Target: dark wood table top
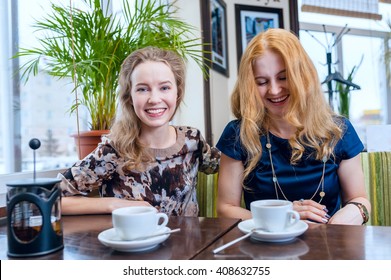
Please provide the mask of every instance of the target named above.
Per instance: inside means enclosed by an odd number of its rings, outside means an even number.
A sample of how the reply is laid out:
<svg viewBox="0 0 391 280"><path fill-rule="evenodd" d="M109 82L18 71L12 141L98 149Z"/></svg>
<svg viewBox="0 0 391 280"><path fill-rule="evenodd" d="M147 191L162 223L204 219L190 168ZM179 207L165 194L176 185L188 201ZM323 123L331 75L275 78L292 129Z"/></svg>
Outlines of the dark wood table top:
<svg viewBox="0 0 391 280"><path fill-rule="evenodd" d="M283 243L275 243L256 241L251 238L241 241L222 251L217 254L213 254L213 250L243 235L237 227L236 227L214 243L200 254L195 257L195 259L205 260L212 259L218 260L233 259L237 260L242 259L266 259L270 260L277 259L328 260L373 260L377 259L386 260L391 260L391 227L371 226L326 225L314 224L309 224L308 230L293 240Z"/></svg>
<svg viewBox="0 0 391 280"><path fill-rule="evenodd" d="M192 259L205 260L212 259L216 260L265 259L271 260L275 259L330 260L360 260L364 259L373 260L378 259L391 260L391 227L331 225L309 224L309 229L292 241L280 243L260 242L249 238L234 245L217 254L213 254L212 250L244 234L236 227L241 220L222 218L209 218L171 217L168 225L171 229L180 228L180 232L172 233L169 238L162 243L156 248L149 251L135 253L119 252L101 244L97 237L99 233L112 227L111 215L87 215L83 216L62 216L64 240L64 249L47 255L31 258L32 259L66 259L71 260L88 259L92 260L105 259L170 260ZM0 259L11 259L7 255L7 228L4 222L0 227Z"/></svg>
<svg viewBox="0 0 391 280"><path fill-rule="evenodd" d="M72 260L88 259L92 260L105 259L134 259L141 260L145 259L152 260L187 259L191 259L195 257L206 248L232 229L235 228L240 220L236 219L219 218L219 219L212 218L170 217L168 227L172 229L181 228L180 232L172 233L167 240L162 243L156 248L149 251L141 252L119 252L105 246L99 241L97 237L102 231L112 228L112 224L111 215L86 215L82 216L62 216L64 243L64 249L58 251L47 255L31 258L40 260L51 259L63 259ZM7 242L7 226L4 224L0 226L0 259L11 259L7 254L8 247Z"/></svg>

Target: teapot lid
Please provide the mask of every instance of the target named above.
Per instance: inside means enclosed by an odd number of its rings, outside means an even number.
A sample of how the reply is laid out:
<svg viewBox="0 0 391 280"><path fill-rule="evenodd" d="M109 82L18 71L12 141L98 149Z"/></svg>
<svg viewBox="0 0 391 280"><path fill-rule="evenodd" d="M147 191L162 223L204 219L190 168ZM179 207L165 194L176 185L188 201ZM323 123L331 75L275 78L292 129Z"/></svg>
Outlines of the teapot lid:
<svg viewBox="0 0 391 280"><path fill-rule="evenodd" d="M27 179L17 180L7 183L6 185L10 187L30 187L28 186L35 187L44 187L48 189L50 189L57 183L61 182L61 179L53 178L38 178L34 179Z"/></svg>
<svg viewBox="0 0 391 280"><path fill-rule="evenodd" d="M5 184L8 186L11 187L43 187L47 189L52 189L56 183L62 182L61 181L61 179L55 178L36 178L36 174L35 165L36 164L35 157L35 150L36 150L40 147L41 143L39 139L35 138L34 138L29 141L29 147L33 149L34 153L34 171L33 175L34 175L32 179L24 179L13 181L9 183Z"/></svg>

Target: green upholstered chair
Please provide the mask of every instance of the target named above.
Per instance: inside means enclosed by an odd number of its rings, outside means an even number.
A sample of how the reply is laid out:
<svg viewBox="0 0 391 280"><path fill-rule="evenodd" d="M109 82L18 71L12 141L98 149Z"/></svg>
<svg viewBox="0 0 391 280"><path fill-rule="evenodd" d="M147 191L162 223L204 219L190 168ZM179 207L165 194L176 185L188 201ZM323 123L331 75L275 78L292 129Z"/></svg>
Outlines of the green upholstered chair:
<svg viewBox="0 0 391 280"><path fill-rule="evenodd" d="M217 195L217 191L218 173L209 175L199 172L197 182L197 197L199 204L200 209L199 210L199 216L204 217L217 217L216 205Z"/></svg>
<svg viewBox="0 0 391 280"><path fill-rule="evenodd" d="M386 226L391 226L391 152L363 152L361 157L365 178L365 183L370 200L372 209L369 221L369 225Z"/></svg>
<svg viewBox="0 0 391 280"><path fill-rule="evenodd" d="M216 206L218 186L217 187L218 179L218 173L214 174L207 175L203 173L199 172L198 174L197 193L197 197L199 204L200 209L199 214L200 217L217 217L217 213ZM242 197L242 207L245 207L244 201Z"/></svg>

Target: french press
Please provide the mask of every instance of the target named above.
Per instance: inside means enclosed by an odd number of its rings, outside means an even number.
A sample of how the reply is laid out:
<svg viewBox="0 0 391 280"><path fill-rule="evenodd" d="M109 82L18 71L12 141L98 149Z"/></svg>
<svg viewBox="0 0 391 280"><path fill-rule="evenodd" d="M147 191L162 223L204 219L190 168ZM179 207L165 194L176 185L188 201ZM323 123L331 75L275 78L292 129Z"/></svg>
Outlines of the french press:
<svg viewBox="0 0 391 280"><path fill-rule="evenodd" d="M63 248L63 238L61 216L61 193L60 189L56 184L62 180L47 178L36 178L35 165L35 150L40 147L40 141L35 138L29 141L29 145L34 151L34 178L7 183L7 197L8 255L12 257L31 257L44 255L54 252Z"/></svg>

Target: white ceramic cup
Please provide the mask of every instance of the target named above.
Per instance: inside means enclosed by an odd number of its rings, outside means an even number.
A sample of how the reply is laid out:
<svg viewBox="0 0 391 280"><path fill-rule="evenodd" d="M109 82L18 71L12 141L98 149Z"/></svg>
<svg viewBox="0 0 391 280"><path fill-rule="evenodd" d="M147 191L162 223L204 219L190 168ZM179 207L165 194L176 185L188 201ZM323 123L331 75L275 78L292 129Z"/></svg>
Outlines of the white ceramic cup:
<svg viewBox="0 0 391 280"><path fill-rule="evenodd" d="M146 206L135 206L133 207L127 207L115 209L112 213L112 220L113 226L118 236L123 240L130 240L142 237L146 237L155 233L166 226L169 220L168 216L164 213L159 213L155 208Z"/></svg>
<svg viewBox="0 0 391 280"><path fill-rule="evenodd" d="M281 232L287 230L294 225L299 222L300 216L298 212L293 210L293 206L292 202L284 200L271 199L269 200L259 200L251 202L250 207L255 228L262 228L266 230L272 232Z"/></svg>

